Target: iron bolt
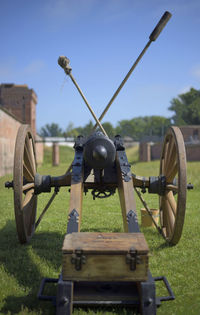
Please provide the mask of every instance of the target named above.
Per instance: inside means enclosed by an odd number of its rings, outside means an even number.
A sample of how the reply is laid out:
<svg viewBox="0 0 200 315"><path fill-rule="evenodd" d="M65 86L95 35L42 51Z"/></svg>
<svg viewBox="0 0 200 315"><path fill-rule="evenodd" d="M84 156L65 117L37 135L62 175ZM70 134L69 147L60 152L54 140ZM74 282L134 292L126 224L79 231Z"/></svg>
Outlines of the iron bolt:
<svg viewBox="0 0 200 315"><path fill-rule="evenodd" d="M61 304L68 304L69 302L69 301L67 297L62 297L61 302L60 300Z"/></svg>
<svg viewBox="0 0 200 315"><path fill-rule="evenodd" d="M151 298L150 297L147 301L148 305L151 305L153 303L153 299Z"/></svg>

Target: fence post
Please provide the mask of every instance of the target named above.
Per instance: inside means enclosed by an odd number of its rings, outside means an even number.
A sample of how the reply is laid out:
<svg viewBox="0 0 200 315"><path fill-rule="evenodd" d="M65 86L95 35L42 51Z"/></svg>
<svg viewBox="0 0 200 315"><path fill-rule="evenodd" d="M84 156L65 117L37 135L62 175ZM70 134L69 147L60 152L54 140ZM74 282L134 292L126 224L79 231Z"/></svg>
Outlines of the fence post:
<svg viewBox="0 0 200 315"><path fill-rule="evenodd" d="M147 162L151 161L151 147L150 143L140 143L139 150L139 160L143 162Z"/></svg>
<svg viewBox="0 0 200 315"><path fill-rule="evenodd" d="M52 150L52 165L54 166L58 166L59 164L59 144L57 143L53 143Z"/></svg>

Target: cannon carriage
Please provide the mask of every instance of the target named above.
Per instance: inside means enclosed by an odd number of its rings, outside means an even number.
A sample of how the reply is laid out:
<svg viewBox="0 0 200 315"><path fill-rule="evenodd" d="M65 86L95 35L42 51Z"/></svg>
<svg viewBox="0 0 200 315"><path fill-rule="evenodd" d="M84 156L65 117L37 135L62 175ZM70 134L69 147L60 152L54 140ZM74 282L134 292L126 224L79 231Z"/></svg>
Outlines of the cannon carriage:
<svg viewBox="0 0 200 315"><path fill-rule="evenodd" d="M36 157L34 139L30 127L23 124L19 129L16 141L15 152L13 182L5 185L14 189L14 206L17 232L20 243L24 244L30 241L43 217L58 193L60 187L70 187L70 202L68 211L67 232L64 239L62 251L63 255L61 276L57 279L43 279L39 292L39 299L51 299L56 301L56 314L71 314L73 305L131 305L137 308L141 314L156 314L156 308L164 301L175 299L166 277L153 278L149 268L148 246L138 223L137 212L134 194L135 191L160 234L170 245L176 245L179 241L182 233L186 204L186 162L184 142L181 132L178 127L170 127L165 136L160 162L159 176L146 177L132 173L131 167L128 161L122 138L118 134L111 140L107 135L101 124L102 119L123 86L129 77L151 42L156 40L161 31L171 16L169 12L165 13L149 37L149 41L142 52L113 96L99 119L97 118L74 78L67 57L59 57L58 63L70 77L74 83L96 122L93 133L87 137L78 136L74 146L75 154L72 163L63 175L55 177L48 175L41 175L37 173ZM124 233L97 233L81 232L81 220L83 193L91 192L94 198L108 198L117 191L118 192L123 220ZM149 194L154 194L158 195L159 224L155 221L148 206L141 193L147 190ZM54 192L36 221L37 203L38 194L50 193L53 188ZM43 291L46 284L51 281L57 283L57 297L44 296ZM156 297L155 282L162 280L169 293L168 297Z"/></svg>

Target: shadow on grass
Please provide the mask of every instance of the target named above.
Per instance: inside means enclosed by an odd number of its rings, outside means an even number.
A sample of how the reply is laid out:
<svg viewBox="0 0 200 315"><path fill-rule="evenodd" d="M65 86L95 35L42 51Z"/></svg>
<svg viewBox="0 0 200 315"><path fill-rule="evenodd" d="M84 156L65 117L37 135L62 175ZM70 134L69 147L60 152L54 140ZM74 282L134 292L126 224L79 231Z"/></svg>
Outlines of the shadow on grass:
<svg viewBox="0 0 200 315"><path fill-rule="evenodd" d="M37 314L54 314L55 311L50 302L39 302L37 295L42 278L46 276L50 268L57 270L57 275L59 275L61 264L61 249L64 236L58 233L52 232L48 232L36 233L30 243L31 244L22 245L17 241L15 222L10 220L9 220L0 232L1 247L0 256L0 262L7 274L17 283L19 290L12 290L17 293L12 296L7 296L4 300L4 305L0 312L1 314L5 314L9 313L14 314L18 313L23 309L28 309L28 311L33 311ZM22 314L28 313L27 311ZM43 274L42 270L45 270ZM6 291L4 293L6 296ZM24 291L26 292L24 296Z"/></svg>
<svg viewBox="0 0 200 315"><path fill-rule="evenodd" d="M165 242L161 244L156 248L157 250L158 251L159 251L170 248L174 247L174 245L172 245L166 242Z"/></svg>
<svg viewBox="0 0 200 315"><path fill-rule="evenodd" d="M13 290L13 295L7 295L5 290L5 297L3 301L4 306L0 310L0 314L49 314L47 315L55 314L55 308L51 302L41 301L37 300L37 296L40 284L43 277L53 276L48 274L49 266L55 270L56 270L58 277L60 271L62 254L61 249L64 235L54 232L36 232L29 244L23 245L19 244L16 233L15 221L8 220L5 226L0 231L1 248L0 253L0 262L12 282L17 283L17 289ZM136 314L133 309L117 307L102 307L98 308L92 307L91 308L84 307L76 309L75 314L93 314L101 312L104 314L108 313L123 315ZM99 232L99 230L94 228L92 232ZM120 232L116 228L114 232ZM56 287L53 293L56 294ZM8 292L12 291L12 286ZM49 294L48 289L45 293ZM46 268L47 271L42 272Z"/></svg>
<svg viewBox="0 0 200 315"><path fill-rule="evenodd" d="M156 229L151 227L152 228L141 228L141 232L145 234L144 235L151 250L155 250L157 252L173 247L175 246L171 245L170 245Z"/></svg>

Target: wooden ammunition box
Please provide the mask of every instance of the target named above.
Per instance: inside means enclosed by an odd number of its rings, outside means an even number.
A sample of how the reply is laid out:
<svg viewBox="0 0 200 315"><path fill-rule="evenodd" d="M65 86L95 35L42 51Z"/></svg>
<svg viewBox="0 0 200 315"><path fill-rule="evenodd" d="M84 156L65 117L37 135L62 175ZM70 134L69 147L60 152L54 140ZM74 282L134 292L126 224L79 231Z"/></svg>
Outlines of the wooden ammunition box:
<svg viewBox="0 0 200 315"><path fill-rule="evenodd" d="M67 234L65 237L62 250L63 254L63 261L62 270L63 280L84 281L143 281L147 280L148 264L148 253L149 249L143 234L141 233L101 233L75 232L77 233Z"/></svg>

